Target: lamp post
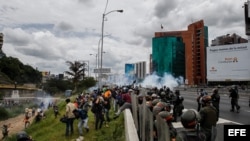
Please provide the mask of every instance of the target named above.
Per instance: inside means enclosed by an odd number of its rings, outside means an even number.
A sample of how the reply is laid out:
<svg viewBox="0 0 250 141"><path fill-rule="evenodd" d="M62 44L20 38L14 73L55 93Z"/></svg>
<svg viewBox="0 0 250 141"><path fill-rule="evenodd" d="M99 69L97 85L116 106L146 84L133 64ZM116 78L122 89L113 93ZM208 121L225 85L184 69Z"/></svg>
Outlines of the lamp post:
<svg viewBox="0 0 250 141"><path fill-rule="evenodd" d="M89 54L90 56L94 55L96 59L96 63L94 64L96 64L96 68L98 68L98 63L97 65L98 59L97 61L98 54Z"/></svg>
<svg viewBox="0 0 250 141"><path fill-rule="evenodd" d="M102 74L101 70L102 71L103 57L103 45L104 31L104 22L105 16L113 12L117 12L121 13L124 11L122 10L113 10L106 13L106 12L103 13L102 18L102 24L101 39L101 45L100 56L101 54L100 63L100 70L99 68L100 74Z"/></svg>
<svg viewBox="0 0 250 141"><path fill-rule="evenodd" d="M98 67L98 63L97 65L98 59L97 61L98 57L97 59L98 55L99 54L89 54L90 56L94 55L96 59L95 62L96 60L95 64L96 62L96 68L95 66L96 70ZM94 74L95 72L95 77L97 81L97 76L95 71Z"/></svg>

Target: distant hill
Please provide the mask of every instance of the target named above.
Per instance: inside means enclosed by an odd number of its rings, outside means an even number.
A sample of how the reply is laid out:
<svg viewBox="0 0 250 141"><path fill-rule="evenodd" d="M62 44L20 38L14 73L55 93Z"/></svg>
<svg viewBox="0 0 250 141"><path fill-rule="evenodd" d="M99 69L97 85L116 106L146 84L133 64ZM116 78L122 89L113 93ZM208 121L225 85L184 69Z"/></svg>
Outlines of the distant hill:
<svg viewBox="0 0 250 141"><path fill-rule="evenodd" d="M0 84L13 84L12 80L10 80L10 78L4 74L5 73L0 72Z"/></svg>

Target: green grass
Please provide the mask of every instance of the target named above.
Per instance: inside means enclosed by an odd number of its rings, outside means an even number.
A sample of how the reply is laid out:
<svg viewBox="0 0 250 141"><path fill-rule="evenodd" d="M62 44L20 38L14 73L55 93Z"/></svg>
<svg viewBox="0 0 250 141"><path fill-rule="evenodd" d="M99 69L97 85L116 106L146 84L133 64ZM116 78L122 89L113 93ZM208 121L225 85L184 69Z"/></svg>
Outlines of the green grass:
<svg viewBox="0 0 250 141"><path fill-rule="evenodd" d="M37 123L33 122L26 130L27 133L36 141L72 141L79 137L77 125L78 121L77 118L74 122L74 133L73 135L69 137L65 137L65 132L66 126L65 124L60 122L59 119L65 112L65 107L66 103L64 101L60 101L58 106L59 108L60 114L56 119L54 116L52 109L47 110L46 113L46 118ZM102 128L98 130L95 130L94 124L95 125L94 117L93 113L89 110L88 114L89 118L88 124L90 128L89 132L87 133L84 129L83 131L84 141L124 141L125 139L125 135L124 118L122 113L120 117L116 119L109 122L109 127L104 127L104 123ZM15 136L13 136L8 139L8 141L16 141ZM111 110L110 115L111 119L113 116L113 110Z"/></svg>

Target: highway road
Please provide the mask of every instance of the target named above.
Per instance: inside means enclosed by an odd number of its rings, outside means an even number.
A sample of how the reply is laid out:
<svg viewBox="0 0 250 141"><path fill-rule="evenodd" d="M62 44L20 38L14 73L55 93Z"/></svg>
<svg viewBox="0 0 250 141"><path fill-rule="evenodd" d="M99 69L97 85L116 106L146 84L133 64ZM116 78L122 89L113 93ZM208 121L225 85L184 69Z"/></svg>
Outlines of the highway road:
<svg viewBox="0 0 250 141"><path fill-rule="evenodd" d="M231 106L230 102L229 93L228 93L224 91L221 95L220 93L221 100L220 101L220 116L219 120L217 124L217 134L216 141L223 141L224 139L224 125L228 124L233 125L233 124L248 125L250 126L250 114L249 99L250 93L244 93L244 95L240 95L239 101L239 105L241 106L240 112L238 113L234 112L230 112ZM197 104L196 100L197 96L197 91L181 90L181 96L185 97L184 98L184 105L185 109L183 110L190 109L197 109ZM183 128L180 122L174 123L174 125L177 129ZM207 90L208 94L211 94L211 92Z"/></svg>

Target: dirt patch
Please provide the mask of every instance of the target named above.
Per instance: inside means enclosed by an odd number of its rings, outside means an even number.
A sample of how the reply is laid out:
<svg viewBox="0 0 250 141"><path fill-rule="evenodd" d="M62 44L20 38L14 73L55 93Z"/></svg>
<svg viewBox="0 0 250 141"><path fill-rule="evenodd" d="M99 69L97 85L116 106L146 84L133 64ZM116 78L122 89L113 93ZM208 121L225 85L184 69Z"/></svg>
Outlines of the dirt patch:
<svg viewBox="0 0 250 141"><path fill-rule="evenodd" d="M10 125L8 129L9 131L9 136L17 134L18 132L24 130L25 128L25 124L24 120L25 114L22 114L18 116L13 118L9 118L8 120L0 121L0 124L1 130L4 124L9 125ZM29 121L32 122L35 116L34 116L30 118ZM2 131L0 135L0 140L1 140L3 136L2 133Z"/></svg>

